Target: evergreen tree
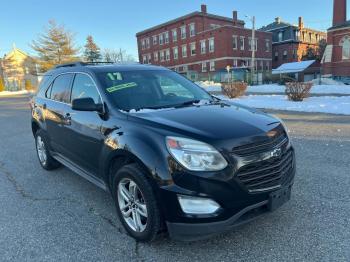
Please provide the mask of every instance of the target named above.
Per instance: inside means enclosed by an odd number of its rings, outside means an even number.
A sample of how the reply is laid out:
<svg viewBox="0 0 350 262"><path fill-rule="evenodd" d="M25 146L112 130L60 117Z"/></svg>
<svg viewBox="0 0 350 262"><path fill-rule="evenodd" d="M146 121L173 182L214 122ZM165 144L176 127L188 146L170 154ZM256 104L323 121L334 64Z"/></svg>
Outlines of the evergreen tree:
<svg viewBox="0 0 350 262"><path fill-rule="evenodd" d="M96 44L94 41L92 36L90 35L89 35L86 40L86 43L84 47L85 48L84 53L84 59L88 62L95 62L100 60L101 58L101 54L100 49Z"/></svg>
<svg viewBox="0 0 350 262"><path fill-rule="evenodd" d="M31 46L38 54L38 62L41 68L41 71L46 71L58 64L67 63L72 61L77 60L77 56L79 49L75 47L74 40L74 35L70 31L66 30L64 26L59 26L53 21L49 21L49 25L47 29L45 29L44 33L40 34L37 40L33 40Z"/></svg>

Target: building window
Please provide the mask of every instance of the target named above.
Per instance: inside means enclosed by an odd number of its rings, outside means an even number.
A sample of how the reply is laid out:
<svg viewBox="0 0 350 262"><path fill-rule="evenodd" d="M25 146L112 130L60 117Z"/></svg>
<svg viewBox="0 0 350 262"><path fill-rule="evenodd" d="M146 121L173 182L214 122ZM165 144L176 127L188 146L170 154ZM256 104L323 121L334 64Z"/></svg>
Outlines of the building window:
<svg viewBox="0 0 350 262"><path fill-rule="evenodd" d="M146 38L145 43L146 43L146 47L147 49L150 48L150 39L148 38Z"/></svg>
<svg viewBox="0 0 350 262"><path fill-rule="evenodd" d="M232 46L234 50L237 50L238 48L238 41L237 36L234 35L233 37Z"/></svg>
<svg viewBox="0 0 350 262"><path fill-rule="evenodd" d="M158 61L158 52L155 52L153 53L154 61Z"/></svg>
<svg viewBox="0 0 350 262"><path fill-rule="evenodd" d="M157 36L152 36L153 41L153 45L156 45L157 43Z"/></svg>
<svg viewBox="0 0 350 262"><path fill-rule="evenodd" d="M280 31L278 34L278 42L282 42L283 40L283 31Z"/></svg>
<svg viewBox="0 0 350 262"><path fill-rule="evenodd" d="M150 52L147 56L148 60L147 63L150 64L151 62L151 55Z"/></svg>
<svg viewBox="0 0 350 262"><path fill-rule="evenodd" d="M238 61L239 60L235 59L233 61L233 67L238 67Z"/></svg>
<svg viewBox="0 0 350 262"><path fill-rule="evenodd" d="M147 64L147 56L145 55L143 55L143 64Z"/></svg>
<svg viewBox="0 0 350 262"><path fill-rule="evenodd" d="M194 42L192 43L190 43L190 50L191 56L195 56L196 54L196 43Z"/></svg>
<svg viewBox="0 0 350 262"><path fill-rule="evenodd" d="M349 36L345 36L342 40L340 44L342 47L342 59L345 60L349 60L350 58L350 38Z"/></svg>
<svg viewBox="0 0 350 262"><path fill-rule="evenodd" d="M275 52L274 59L276 61L280 60L279 59L279 53L277 52Z"/></svg>
<svg viewBox="0 0 350 262"><path fill-rule="evenodd" d="M141 42L141 46L142 50L144 50L146 45L145 44L145 39L142 39Z"/></svg>
<svg viewBox="0 0 350 262"><path fill-rule="evenodd" d="M270 69L270 65L268 61L266 63L266 71L269 71Z"/></svg>
<svg viewBox="0 0 350 262"><path fill-rule="evenodd" d="M169 43L169 32L165 32L164 35L165 44Z"/></svg>
<svg viewBox="0 0 350 262"><path fill-rule="evenodd" d="M288 55L288 53L286 49L283 53L283 60L286 60Z"/></svg>
<svg viewBox="0 0 350 262"><path fill-rule="evenodd" d="M165 52L166 53L165 56L166 61L170 61L170 49L166 49Z"/></svg>
<svg viewBox="0 0 350 262"><path fill-rule="evenodd" d="M176 42L177 40L177 29L173 29L172 32L172 36L173 42Z"/></svg>
<svg viewBox="0 0 350 262"><path fill-rule="evenodd" d="M253 49L253 44L254 46L254 51L257 51L257 48L258 42L256 37L253 42L252 38L249 38L248 45L249 43L249 51L252 51Z"/></svg>
<svg viewBox="0 0 350 262"><path fill-rule="evenodd" d="M186 72L188 71L188 66L186 65L184 66L183 67L183 71Z"/></svg>
<svg viewBox="0 0 350 262"><path fill-rule="evenodd" d="M270 52L270 41L271 40L267 39L265 41L265 50L266 52Z"/></svg>
<svg viewBox="0 0 350 262"><path fill-rule="evenodd" d="M209 41L209 50L210 54L212 51L213 53L215 48L214 43L214 38L210 38Z"/></svg>
<svg viewBox="0 0 350 262"><path fill-rule="evenodd" d="M173 47L173 55L174 59L178 59L178 47Z"/></svg>
<svg viewBox="0 0 350 262"><path fill-rule="evenodd" d="M183 26L179 29L181 29L181 38L184 39L186 38L186 26Z"/></svg>
<svg viewBox="0 0 350 262"><path fill-rule="evenodd" d="M196 36L195 35L195 23L190 23L192 24L189 24L190 37Z"/></svg>
<svg viewBox="0 0 350 262"><path fill-rule="evenodd" d="M215 61L210 61L210 71L215 71Z"/></svg>
<svg viewBox="0 0 350 262"><path fill-rule="evenodd" d="M161 50L160 53L160 61L163 62L164 60L164 50Z"/></svg>
<svg viewBox="0 0 350 262"><path fill-rule="evenodd" d="M163 34L159 34L159 45L163 45L164 41Z"/></svg>
<svg viewBox="0 0 350 262"><path fill-rule="evenodd" d="M206 72L207 70L207 62L202 62L202 72Z"/></svg>
<svg viewBox="0 0 350 262"><path fill-rule="evenodd" d="M240 39L240 50L245 50L245 41L244 36L241 36Z"/></svg>
<svg viewBox="0 0 350 262"><path fill-rule="evenodd" d="M260 62L260 68L262 72L264 69L264 62L262 59Z"/></svg>
<svg viewBox="0 0 350 262"><path fill-rule="evenodd" d="M205 54L206 52L206 40L201 40L200 43L201 50L201 54Z"/></svg>
<svg viewBox="0 0 350 262"><path fill-rule="evenodd" d="M187 45L182 45L182 56L183 58L187 57Z"/></svg>

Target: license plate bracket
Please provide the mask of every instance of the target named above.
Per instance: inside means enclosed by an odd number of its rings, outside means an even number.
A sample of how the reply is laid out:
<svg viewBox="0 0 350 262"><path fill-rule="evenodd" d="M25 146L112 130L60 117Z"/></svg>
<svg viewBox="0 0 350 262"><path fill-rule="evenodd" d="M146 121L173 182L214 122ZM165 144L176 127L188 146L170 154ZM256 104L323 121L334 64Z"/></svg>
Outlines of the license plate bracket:
<svg viewBox="0 0 350 262"><path fill-rule="evenodd" d="M268 207L270 211L273 211L277 209L283 205L285 203L290 200L291 196L291 188L289 187L285 188L284 188L271 193L269 196L269 202Z"/></svg>

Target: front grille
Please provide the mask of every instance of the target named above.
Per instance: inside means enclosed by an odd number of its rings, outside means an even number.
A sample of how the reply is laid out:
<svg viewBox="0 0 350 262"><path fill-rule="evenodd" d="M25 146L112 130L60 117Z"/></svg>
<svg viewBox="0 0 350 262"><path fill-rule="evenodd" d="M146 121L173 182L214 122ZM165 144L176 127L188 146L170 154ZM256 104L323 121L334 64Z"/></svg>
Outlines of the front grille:
<svg viewBox="0 0 350 262"><path fill-rule="evenodd" d="M267 160L251 163L240 168L237 173L237 177L241 183L245 185L247 189L251 192L257 192L279 187L287 182L293 169L294 162L294 158L292 149L290 149L277 158L271 158Z"/></svg>
<svg viewBox="0 0 350 262"><path fill-rule="evenodd" d="M271 139L267 138L267 139L262 141L248 144L236 147L233 149L232 153L239 156L243 156L254 155L271 150L273 148L277 147L281 147L287 143L288 142L288 138L286 132L282 131L275 137Z"/></svg>

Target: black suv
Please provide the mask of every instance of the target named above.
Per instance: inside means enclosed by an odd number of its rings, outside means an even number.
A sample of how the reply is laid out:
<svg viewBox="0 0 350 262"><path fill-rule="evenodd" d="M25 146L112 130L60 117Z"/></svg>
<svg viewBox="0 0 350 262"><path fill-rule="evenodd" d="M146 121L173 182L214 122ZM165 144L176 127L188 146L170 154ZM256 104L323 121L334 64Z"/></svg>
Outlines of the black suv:
<svg viewBox="0 0 350 262"><path fill-rule="evenodd" d="M259 111L214 97L181 75L162 67L147 65L101 65L82 63L73 63L58 66L45 74L37 94L32 101L32 130L35 137L37 153L41 166L48 170L56 168L62 164L113 195L120 221L131 236L140 241L151 241L159 232L167 230L173 239L192 240L213 235L248 221L266 212L274 210L289 200L295 172L295 160L294 151L284 126L280 120Z"/></svg>

